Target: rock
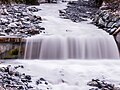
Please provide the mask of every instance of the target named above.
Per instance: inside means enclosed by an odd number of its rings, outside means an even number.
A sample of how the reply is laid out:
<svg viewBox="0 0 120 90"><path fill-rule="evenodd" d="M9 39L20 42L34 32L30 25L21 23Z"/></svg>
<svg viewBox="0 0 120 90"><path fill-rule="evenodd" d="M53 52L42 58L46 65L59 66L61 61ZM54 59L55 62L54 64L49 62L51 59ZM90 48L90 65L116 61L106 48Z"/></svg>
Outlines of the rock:
<svg viewBox="0 0 120 90"><path fill-rule="evenodd" d="M119 20L117 20L114 24L115 27L120 27L120 17Z"/></svg>
<svg viewBox="0 0 120 90"><path fill-rule="evenodd" d="M119 20L120 18L120 17L115 15L112 19L113 22L115 22Z"/></svg>
<svg viewBox="0 0 120 90"><path fill-rule="evenodd" d="M108 10L100 10L94 15L92 21L93 19L93 24L97 25L98 27L103 29L109 33L109 34L113 34L117 29L119 26L120 28L120 17L119 16L114 14Z"/></svg>
<svg viewBox="0 0 120 90"><path fill-rule="evenodd" d="M14 75L19 77L20 75L20 73L19 72L15 72Z"/></svg>
<svg viewBox="0 0 120 90"><path fill-rule="evenodd" d="M40 78L41 81L47 81L43 78Z"/></svg>
<svg viewBox="0 0 120 90"><path fill-rule="evenodd" d="M73 5L77 5L79 3L76 1L69 1L68 4Z"/></svg>
<svg viewBox="0 0 120 90"><path fill-rule="evenodd" d="M0 36L6 36L6 33L1 33L0 31Z"/></svg>
<svg viewBox="0 0 120 90"><path fill-rule="evenodd" d="M108 13L104 13L106 14L102 17L104 20L108 20L109 16L109 14Z"/></svg>
<svg viewBox="0 0 120 90"><path fill-rule="evenodd" d="M1 22L4 23L8 23L9 22L8 19L2 18L0 18Z"/></svg>
<svg viewBox="0 0 120 90"><path fill-rule="evenodd" d="M39 12L37 11L42 10L35 7L31 7L27 9L32 12Z"/></svg>
<svg viewBox="0 0 120 90"><path fill-rule="evenodd" d="M105 81L101 81L98 79L92 79L92 81L88 82L87 85L95 87L97 87L98 90L100 89L101 90L116 90L113 88L115 88L113 84L106 83ZM94 89L93 88L93 90L94 90Z"/></svg>
<svg viewBox="0 0 120 90"><path fill-rule="evenodd" d="M31 76L29 75L27 75L26 74L25 79L30 80L31 80Z"/></svg>
<svg viewBox="0 0 120 90"><path fill-rule="evenodd" d="M100 28L104 28L105 24L104 20L101 18L99 18L98 25Z"/></svg>
<svg viewBox="0 0 120 90"><path fill-rule="evenodd" d="M110 35L111 34L112 35L117 29L115 26L114 28L112 28L108 31Z"/></svg>
<svg viewBox="0 0 120 90"><path fill-rule="evenodd" d="M66 12L64 9L63 10L59 10L59 13L62 14L62 13L65 14Z"/></svg>
<svg viewBox="0 0 120 90"><path fill-rule="evenodd" d="M14 23L10 23L8 26L8 27L13 28L17 28L17 25Z"/></svg>
<svg viewBox="0 0 120 90"><path fill-rule="evenodd" d="M43 27L38 28L41 30L45 30L45 28Z"/></svg>
<svg viewBox="0 0 120 90"><path fill-rule="evenodd" d="M40 20L41 22L42 18L39 16L34 15L34 17L36 20Z"/></svg>
<svg viewBox="0 0 120 90"><path fill-rule="evenodd" d="M107 28L111 28L111 26L115 23L113 22L108 22L107 27Z"/></svg>
<svg viewBox="0 0 120 90"><path fill-rule="evenodd" d="M20 13L24 16L28 16L28 13L26 12L22 12Z"/></svg>
<svg viewBox="0 0 120 90"><path fill-rule="evenodd" d="M8 67L4 67L0 68L0 73L1 79L0 77L1 82L0 83L1 87L4 87L5 90L30 90L34 87L32 86L30 86L29 83L31 79L31 76L29 75L21 74L20 72L16 71L18 68L22 68L24 67L20 65L18 66L13 67L10 65L6 66Z"/></svg>
<svg viewBox="0 0 120 90"><path fill-rule="evenodd" d="M37 30L31 29L33 30L29 30L28 33L28 34L32 35L39 34L41 33Z"/></svg>

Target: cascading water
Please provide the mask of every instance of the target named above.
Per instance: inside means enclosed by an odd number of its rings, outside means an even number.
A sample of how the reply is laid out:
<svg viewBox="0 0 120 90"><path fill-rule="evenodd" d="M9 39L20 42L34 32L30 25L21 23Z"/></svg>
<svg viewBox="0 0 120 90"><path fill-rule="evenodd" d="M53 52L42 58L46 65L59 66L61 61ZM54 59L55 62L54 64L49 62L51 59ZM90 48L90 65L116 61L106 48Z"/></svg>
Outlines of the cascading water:
<svg viewBox="0 0 120 90"><path fill-rule="evenodd" d="M69 20L67 20L59 18L58 10L66 7L66 4L43 4L39 7L43 10L34 14L39 15L44 19L42 23L41 23L45 28L46 30L45 34L42 34L27 38L26 43L24 59L117 59L119 58L119 54L117 46L115 41L113 37L109 35L104 31L98 28L91 24L87 24L89 23L89 21L85 22L75 23Z"/></svg>
<svg viewBox="0 0 120 90"><path fill-rule="evenodd" d="M100 37L92 36L94 37L77 36L59 36L55 35L45 36L39 35L41 36L37 36L30 38L27 39L25 54L24 58L27 59L115 59L119 58L118 50L115 42L112 36L106 37Z"/></svg>

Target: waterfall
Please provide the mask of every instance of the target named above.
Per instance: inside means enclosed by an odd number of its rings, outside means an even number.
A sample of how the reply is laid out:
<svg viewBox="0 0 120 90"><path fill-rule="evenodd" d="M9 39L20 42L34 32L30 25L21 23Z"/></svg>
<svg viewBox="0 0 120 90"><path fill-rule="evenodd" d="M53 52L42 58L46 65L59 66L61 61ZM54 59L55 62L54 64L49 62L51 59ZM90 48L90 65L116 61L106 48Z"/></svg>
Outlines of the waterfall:
<svg viewBox="0 0 120 90"><path fill-rule="evenodd" d="M57 4L44 4L40 5L40 9L43 9L39 12L34 14L39 16L39 15L43 18L43 22L39 25L41 25L45 27L45 34L36 35L31 37L27 38L26 43L24 58L25 59L117 59L119 58L119 54L117 46L115 41L113 37L101 29L98 28L92 24L90 24L91 20L85 21L78 23L73 22L69 20L63 19L60 18L58 12L58 11L63 9L66 8L66 4L64 3L61 3Z"/></svg>
<svg viewBox="0 0 120 90"><path fill-rule="evenodd" d="M79 35L81 36L70 35L66 36L60 35L36 35L38 36L34 36L27 39L26 44L25 50L24 59L117 59L119 58L119 54L118 49L113 37L109 35L104 35L98 36L100 35L91 36Z"/></svg>

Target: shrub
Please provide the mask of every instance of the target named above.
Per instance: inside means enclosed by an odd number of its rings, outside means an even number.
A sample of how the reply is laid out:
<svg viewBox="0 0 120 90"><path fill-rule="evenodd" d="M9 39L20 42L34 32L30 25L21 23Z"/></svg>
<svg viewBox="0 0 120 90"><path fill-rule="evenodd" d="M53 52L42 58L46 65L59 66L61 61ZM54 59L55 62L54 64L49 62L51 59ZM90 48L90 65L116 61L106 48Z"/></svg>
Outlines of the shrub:
<svg viewBox="0 0 120 90"><path fill-rule="evenodd" d="M18 55L19 51L19 49L14 49L10 51L9 54L10 55Z"/></svg>

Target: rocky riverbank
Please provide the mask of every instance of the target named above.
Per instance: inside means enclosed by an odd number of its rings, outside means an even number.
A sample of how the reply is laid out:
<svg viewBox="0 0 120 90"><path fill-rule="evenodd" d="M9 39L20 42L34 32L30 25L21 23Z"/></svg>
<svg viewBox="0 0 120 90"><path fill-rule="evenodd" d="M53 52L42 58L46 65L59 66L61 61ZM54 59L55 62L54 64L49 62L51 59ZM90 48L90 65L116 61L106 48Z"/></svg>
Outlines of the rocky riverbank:
<svg viewBox="0 0 120 90"><path fill-rule="evenodd" d="M109 34L114 36L118 46L120 52L120 6L116 7L118 8L116 10L115 8L112 4L108 6L104 6L104 4L95 14L95 16L94 14L92 18L93 24L94 24L98 27L104 30L109 33Z"/></svg>
<svg viewBox="0 0 120 90"><path fill-rule="evenodd" d="M32 82L32 76L30 75L26 75L23 71L23 73L18 70L19 69L21 68L24 69L24 66L22 65L15 66L9 65L5 67L1 67L0 70L0 90L52 90L52 86L51 88L48 81L47 81L43 78L41 78L37 80L34 82Z"/></svg>
<svg viewBox="0 0 120 90"><path fill-rule="evenodd" d="M92 20L93 22L92 23L106 31L110 34L113 34L120 26L120 12L118 8L118 11L115 12L109 8L105 6L103 6L99 8L99 6L96 6L93 2L94 0L89 1L85 1L79 0L79 2L77 1L73 1L68 3L67 8L63 10L59 10L60 16L61 17L65 19L70 19L75 22L79 22L87 20L87 18L93 19Z"/></svg>
<svg viewBox="0 0 120 90"><path fill-rule="evenodd" d="M120 87L115 86L117 85L112 84L109 82L105 80L93 79L91 81L87 83L87 85L92 87L94 87L88 90L120 90Z"/></svg>
<svg viewBox="0 0 120 90"><path fill-rule="evenodd" d="M89 17L90 19L91 15L93 15L98 9L97 5L96 7L95 4L91 1L89 1L89 4L87 1L79 0L79 2L77 1L72 1L68 2L67 7L66 9L60 10L59 9L60 16L61 18L68 19L72 20L73 22L77 22L86 21Z"/></svg>
<svg viewBox="0 0 120 90"><path fill-rule="evenodd" d="M112 12L109 10L101 10L97 11L98 12L94 15L93 19L93 23L99 27L100 28L101 28L110 34L113 34L120 26L120 15L118 14L116 14Z"/></svg>
<svg viewBox="0 0 120 90"><path fill-rule="evenodd" d="M39 32L43 32L41 31L46 29L38 24L41 23L42 23L42 18L39 16L33 15L33 12L37 12L41 9L38 9L34 7L28 7L27 5L21 4L14 4L10 5L0 5L0 36L9 36L24 37L28 37L32 35L39 34L41 33Z"/></svg>
<svg viewBox="0 0 120 90"><path fill-rule="evenodd" d="M120 26L120 11L118 11L114 12L114 11L107 7L103 6L99 9L99 6L96 6L94 0L88 1L84 1L80 0L78 1L72 1L68 3L67 8L63 10L59 10L60 16L61 17L65 19L70 19L75 22L85 21L87 17L88 18L92 18L93 24L94 24L100 28L101 28L106 31L110 34L113 34Z"/></svg>
<svg viewBox="0 0 120 90"><path fill-rule="evenodd" d="M102 61L96 60L91 61L85 60L68 60L67 62L63 60L61 61L56 60L51 62L52 61L30 60L29 59L29 64L27 60L11 60L13 61L7 60L9 61L0 61L0 85L2 89L0 90L3 90L7 88L7 90L120 90L120 81L119 77L120 73L119 71L120 67L119 68L120 63L120 62L119 62L115 60L110 60L108 63L108 60L100 60ZM17 89L20 88L22 89ZM83 69L84 67L84 71Z"/></svg>
<svg viewBox="0 0 120 90"><path fill-rule="evenodd" d="M102 29L109 33L109 34L114 36L116 41L117 41L118 47L120 51L120 32L119 34L120 30L120 5L115 3L118 3L116 2L112 3L108 4L108 3L104 5L104 2L103 5L102 4L102 1L101 4L97 5L95 4L94 0L87 1L79 0L80 1L75 1L69 2L66 9L60 10L59 9L60 16L61 18L68 19L72 20L73 22L77 22L86 21L88 18L93 20L92 21L91 23L97 26L97 27ZM99 5L102 5L102 6L100 7Z"/></svg>

